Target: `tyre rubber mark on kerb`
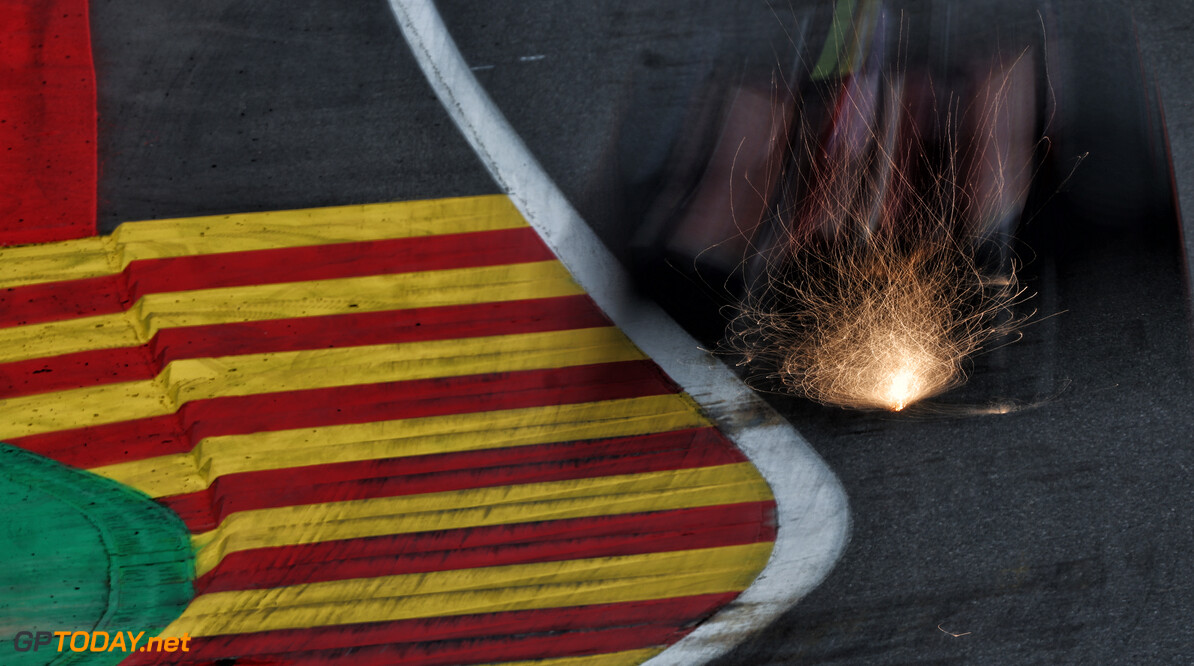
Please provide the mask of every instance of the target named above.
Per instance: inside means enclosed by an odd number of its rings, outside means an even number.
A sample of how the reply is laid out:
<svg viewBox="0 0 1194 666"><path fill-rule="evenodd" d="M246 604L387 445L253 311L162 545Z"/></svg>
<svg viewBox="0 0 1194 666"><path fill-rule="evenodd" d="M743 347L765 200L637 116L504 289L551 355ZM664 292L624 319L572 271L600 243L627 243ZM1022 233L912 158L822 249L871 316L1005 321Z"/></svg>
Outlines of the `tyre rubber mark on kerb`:
<svg viewBox="0 0 1194 666"><path fill-rule="evenodd" d="M726 366L699 349L698 343L657 306L634 295L628 276L552 181L474 77L431 0L389 0L400 29L440 101L500 187L607 315L707 411L724 433L744 451L770 484L777 502L778 535L768 564L748 589L687 636L648 662L654 665L700 663L720 655L773 620L809 592L827 575L846 545L849 523L846 495L834 474L796 431L735 376Z"/></svg>

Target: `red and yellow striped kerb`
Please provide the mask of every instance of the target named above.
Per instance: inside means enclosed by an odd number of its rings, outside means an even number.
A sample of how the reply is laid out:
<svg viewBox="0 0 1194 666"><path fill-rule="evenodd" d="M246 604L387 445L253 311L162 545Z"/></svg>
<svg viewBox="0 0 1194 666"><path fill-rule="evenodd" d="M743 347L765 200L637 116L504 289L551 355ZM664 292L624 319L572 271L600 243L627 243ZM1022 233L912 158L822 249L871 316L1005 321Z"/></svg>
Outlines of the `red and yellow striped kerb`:
<svg viewBox="0 0 1194 666"><path fill-rule="evenodd" d="M745 588L766 563L775 535L773 497L760 474L661 370L607 320L503 195L129 223L110 236L0 250L0 440L129 485L176 511L193 533L196 597L162 636L193 636L190 653L132 655L125 663L439 664L633 664L660 652Z"/></svg>

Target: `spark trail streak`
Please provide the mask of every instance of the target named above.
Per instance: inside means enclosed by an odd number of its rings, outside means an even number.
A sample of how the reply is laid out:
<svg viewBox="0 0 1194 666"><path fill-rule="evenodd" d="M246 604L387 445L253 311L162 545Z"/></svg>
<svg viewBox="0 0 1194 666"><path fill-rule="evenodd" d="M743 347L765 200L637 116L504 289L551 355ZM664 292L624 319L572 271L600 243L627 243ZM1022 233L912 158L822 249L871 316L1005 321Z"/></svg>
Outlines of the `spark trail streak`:
<svg viewBox="0 0 1194 666"><path fill-rule="evenodd" d="M760 299L748 303L738 318L737 341L748 360L775 364L777 377L786 389L822 403L857 408L899 410L960 384L964 380L963 361L990 339L1011 330L1016 319L1001 318L1023 293L1012 277L998 280L981 272L969 248L950 238L916 239L903 248L894 239L873 237L845 248L813 243L796 248L787 267L777 268Z"/></svg>
<svg viewBox="0 0 1194 666"><path fill-rule="evenodd" d="M840 81L834 102L826 105L828 131L813 131L806 105L787 181L792 204L781 206L774 222L776 240L757 256L765 266L737 310L728 343L767 387L843 408L901 410L964 383L967 358L1024 323L1014 308L1028 298L1016 279L1016 263L1010 256L1007 230L1022 208L1030 177L1032 92L1031 65L1022 53L1015 63L995 66L968 91L973 103L963 106L951 92L945 111L938 113L933 82L925 76L849 74Z"/></svg>

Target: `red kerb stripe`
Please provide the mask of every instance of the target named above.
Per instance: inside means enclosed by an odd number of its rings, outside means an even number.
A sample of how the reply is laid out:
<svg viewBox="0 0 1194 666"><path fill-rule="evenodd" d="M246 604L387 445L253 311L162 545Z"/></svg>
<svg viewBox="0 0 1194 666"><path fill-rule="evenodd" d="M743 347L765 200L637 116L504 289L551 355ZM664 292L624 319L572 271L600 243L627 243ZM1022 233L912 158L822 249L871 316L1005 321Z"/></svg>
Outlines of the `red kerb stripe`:
<svg viewBox="0 0 1194 666"><path fill-rule="evenodd" d="M408 644L470 641L480 638L556 634L565 636L596 629L641 626L687 629L735 597L737 593L724 593L637 602L556 608L536 610L320 627L191 639L191 652L156 655L138 652L121 663L128 665L171 663L212 663L222 658L237 657L237 663L288 663L305 653ZM350 655L340 652L341 663L357 663ZM492 662L501 660L500 655L490 651ZM389 663L402 663L393 658Z"/></svg>
<svg viewBox="0 0 1194 666"><path fill-rule="evenodd" d="M312 582L548 561L696 549L772 541L775 537L774 501L767 501L653 512L435 531L240 551L226 555L217 567L195 581L197 594L244 589L261 589Z"/></svg>
<svg viewBox="0 0 1194 666"><path fill-rule="evenodd" d="M77 317L122 312L146 294L265 284L270 284L534 262L551 260L555 257L530 227L467 233L209 254L134 261L119 274L22 286L0 291L0 327L62 320Z"/></svg>
<svg viewBox="0 0 1194 666"><path fill-rule="evenodd" d="M87 0L7 0L0 3L0 73L0 200L0 246L36 243L85 237L96 234L96 96Z"/></svg>
<svg viewBox="0 0 1194 666"><path fill-rule="evenodd" d="M162 503L180 515L194 533L212 529L234 512L285 506L367 499L478 488L729 464L745 461L741 453L712 428L600 440L325 464L226 475L218 478L207 490L161 499Z"/></svg>
<svg viewBox="0 0 1194 666"><path fill-rule="evenodd" d="M163 329L145 346L106 349L0 364L0 398L64 390L100 384L151 379L173 360L209 357L490 336L607 326L609 322L586 295L553 298L274 320Z"/></svg>
<svg viewBox="0 0 1194 666"><path fill-rule="evenodd" d="M12 444L76 467L87 468L130 460L190 451L195 442L207 437L346 424L628 398L674 393L678 388L650 361L632 361L574 367L428 379L209 399L186 404L177 414L29 436L10 440Z"/></svg>

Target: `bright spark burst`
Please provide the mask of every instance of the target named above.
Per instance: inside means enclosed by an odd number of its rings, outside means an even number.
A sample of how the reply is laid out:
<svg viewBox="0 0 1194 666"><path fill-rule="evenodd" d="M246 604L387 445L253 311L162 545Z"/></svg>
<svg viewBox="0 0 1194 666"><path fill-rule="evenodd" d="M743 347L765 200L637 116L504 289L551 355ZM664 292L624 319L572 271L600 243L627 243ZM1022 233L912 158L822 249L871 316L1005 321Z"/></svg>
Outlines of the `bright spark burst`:
<svg viewBox="0 0 1194 666"><path fill-rule="evenodd" d="M866 121L866 149L818 144L815 133L805 127L804 168L793 180L802 191L799 204L778 215L781 240L761 256L767 268L740 306L729 337L730 348L789 392L823 403L851 408L899 411L965 382L965 360L992 340L1013 331L1022 321L1013 310L1025 297L1012 265L989 269L977 249L990 239L993 220L1005 219L1023 199L1028 165L1012 169L1003 157L1004 136L980 135L969 143L978 154L959 154L957 136L945 129L934 153L918 133L904 129L900 81L884 81L888 109ZM981 115L980 122L1007 121L997 106ZM991 79L1006 93L1010 67ZM943 127L956 128L958 118L947 114Z"/></svg>
<svg viewBox="0 0 1194 666"><path fill-rule="evenodd" d="M1014 320L1004 314L1022 293L1013 280L988 280L977 268L971 252L947 239L920 240L909 250L892 241L876 238L847 250L819 243L794 255L782 275L773 275L765 300L742 312L738 320L738 341L748 343L756 359L770 353L779 354L777 377L786 389L822 403L856 408L900 411L917 402L940 393L963 382L963 361L987 340L1008 330Z"/></svg>
<svg viewBox="0 0 1194 666"><path fill-rule="evenodd" d="M901 411L908 402L914 399L917 393L920 382L915 369L911 368L906 364L902 367L891 377L890 386L888 390L888 405L895 411Z"/></svg>

